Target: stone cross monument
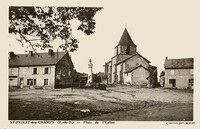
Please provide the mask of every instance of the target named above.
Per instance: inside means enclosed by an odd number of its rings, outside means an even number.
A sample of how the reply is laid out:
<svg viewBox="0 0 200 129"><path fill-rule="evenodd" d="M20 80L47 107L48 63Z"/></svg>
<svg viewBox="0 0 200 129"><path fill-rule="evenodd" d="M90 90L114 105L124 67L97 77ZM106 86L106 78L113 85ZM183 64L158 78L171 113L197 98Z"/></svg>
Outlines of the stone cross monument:
<svg viewBox="0 0 200 129"><path fill-rule="evenodd" d="M90 86L91 86L93 82L93 64L91 62L92 62L90 58L89 62L91 63L88 64L88 71L89 69L88 73L88 77L87 84L85 85Z"/></svg>

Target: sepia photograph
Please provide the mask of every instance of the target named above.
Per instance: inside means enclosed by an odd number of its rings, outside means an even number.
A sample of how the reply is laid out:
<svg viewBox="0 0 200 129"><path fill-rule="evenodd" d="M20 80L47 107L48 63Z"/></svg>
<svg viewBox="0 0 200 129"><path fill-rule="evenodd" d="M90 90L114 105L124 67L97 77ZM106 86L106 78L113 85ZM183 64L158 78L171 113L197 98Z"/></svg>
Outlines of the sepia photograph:
<svg viewBox="0 0 200 129"><path fill-rule="evenodd" d="M85 3L67 2L62 0L54 4L45 2L40 4L29 2L22 4L9 3L6 7L6 27L7 31L5 35L7 49L1 50L6 56L2 56L6 63L4 70L7 73L4 81L1 85L7 89L0 91L8 97L1 100L7 102L3 108L7 112L3 111L7 116L3 118L11 125L20 124L65 124L74 123L79 125L83 124L118 124L118 122L129 122L134 124L136 122L158 122L164 125L186 125L191 127L197 124L197 111L194 106L198 103L195 99L198 82L195 70L198 70L198 56L197 52L199 36L197 32L199 23L197 2L181 1L161 1L157 0L147 1L120 1L100 1ZM0 129L8 129L5 124Z"/></svg>

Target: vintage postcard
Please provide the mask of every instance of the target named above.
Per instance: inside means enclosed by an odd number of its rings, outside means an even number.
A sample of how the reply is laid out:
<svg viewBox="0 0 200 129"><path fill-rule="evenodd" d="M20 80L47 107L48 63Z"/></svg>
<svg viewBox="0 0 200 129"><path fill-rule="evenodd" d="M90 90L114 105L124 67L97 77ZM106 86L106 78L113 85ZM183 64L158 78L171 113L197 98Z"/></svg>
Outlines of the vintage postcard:
<svg viewBox="0 0 200 129"><path fill-rule="evenodd" d="M119 128L123 127L130 128L153 128L157 127L168 128L197 128L199 120L198 114L199 108L198 99L199 69L199 57L197 48L199 48L199 9L197 1L172 1L146 0L142 1L134 0L119 1L93 0L71 1L73 0L42 1L36 2L23 0L15 1L2 2L2 30L1 65L1 110L0 129L21 128L82 128L86 127L93 128Z"/></svg>

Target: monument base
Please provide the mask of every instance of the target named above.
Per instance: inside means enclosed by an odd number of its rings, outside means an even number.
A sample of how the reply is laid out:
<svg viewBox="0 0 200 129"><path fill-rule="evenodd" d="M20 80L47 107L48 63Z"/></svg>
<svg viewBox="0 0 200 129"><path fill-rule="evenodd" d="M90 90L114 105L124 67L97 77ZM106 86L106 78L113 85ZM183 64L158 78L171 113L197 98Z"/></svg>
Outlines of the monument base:
<svg viewBox="0 0 200 129"><path fill-rule="evenodd" d="M87 82L86 87L91 87L92 85L92 83L88 83Z"/></svg>

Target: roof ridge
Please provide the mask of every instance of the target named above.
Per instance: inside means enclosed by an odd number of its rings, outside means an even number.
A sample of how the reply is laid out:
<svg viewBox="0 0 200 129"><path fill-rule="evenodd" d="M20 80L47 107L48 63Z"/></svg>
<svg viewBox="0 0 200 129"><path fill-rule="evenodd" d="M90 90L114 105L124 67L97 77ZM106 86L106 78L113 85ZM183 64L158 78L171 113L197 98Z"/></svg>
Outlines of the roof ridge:
<svg viewBox="0 0 200 129"><path fill-rule="evenodd" d="M125 58L125 59L120 61L116 63L116 65L120 64L133 57L137 55L138 55L148 62L151 63L150 61L137 52L135 54L131 55L130 56L130 57Z"/></svg>
<svg viewBox="0 0 200 129"><path fill-rule="evenodd" d="M64 51L60 52L55 52L53 53L55 54L51 55L50 56L48 52L39 53L39 55L35 54L31 56L28 55L30 54L15 54L16 56L12 58L9 59L9 67L17 66L15 67L22 66L33 66L50 65L54 65L58 63L60 59L61 60L64 56L64 55L68 54L68 56L69 56L69 53L67 51ZM67 57L69 58L71 57L69 57Z"/></svg>
<svg viewBox="0 0 200 129"><path fill-rule="evenodd" d="M190 59L195 59L192 57L188 57L190 58L177 58L165 59L168 60L177 60Z"/></svg>
<svg viewBox="0 0 200 129"><path fill-rule="evenodd" d="M136 69L140 67L142 67L148 71L149 71L146 67L141 64L133 67L132 67L124 72L124 73L128 73L131 72Z"/></svg>
<svg viewBox="0 0 200 129"><path fill-rule="evenodd" d="M28 55L30 53L18 53L20 54L13 53L16 55ZM48 54L48 52L39 52L41 53L37 53L38 54ZM65 52L68 53L67 51L59 51L58 53L65 53ZM54 51L54 53L57 53L57 52L58 51ZM33 54L37 54L35 53L33 53Z"/></svg>
<svg viewBox="0 0 200 129"><path fill-rule="evenodd" d="M124 62L129 59L137 55L138 54L140 54L138 52L134 54L129 56L129 57L126 58L122 60L115 64L117 65Z"/></svg>

